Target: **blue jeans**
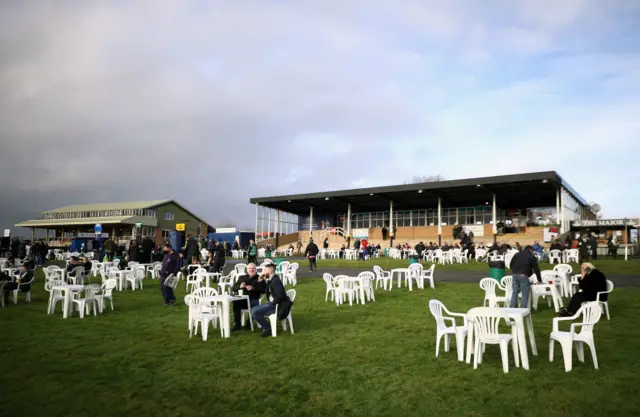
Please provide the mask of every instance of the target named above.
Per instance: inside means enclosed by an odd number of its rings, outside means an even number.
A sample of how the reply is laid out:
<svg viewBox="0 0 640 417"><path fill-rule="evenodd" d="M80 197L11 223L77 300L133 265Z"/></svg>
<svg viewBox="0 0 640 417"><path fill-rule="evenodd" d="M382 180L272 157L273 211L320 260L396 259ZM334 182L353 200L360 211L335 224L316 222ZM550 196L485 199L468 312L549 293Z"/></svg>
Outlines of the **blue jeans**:
<svg viewBox="0 0 640 417"><path fill-rule="evenodd" d="M242 309L248 309L251 313L251 309L259 305L259 299L250 298L250 306L247 306L246 300L238 300L233 302L234 322L234 327L239 328L241 324L241 313Z"/></svg>
<svg viewBox="0 0 640 417"><path fill-rule="evenodd" d="M165 286L164 283L167 277L162 277L160 281L161 287L161 292L162 292L165 304L167 304L173 301L173 303L176 299L172 288Z"/></svg>
<svg viewBox="0 0 640 417"><path fill-rule="evenodd" d="M518 295L519 291L522 291L522 308L528 308L528 303L531 285L528 277L524 275L518 274L512 275L512 293L510 305L511 308L516 308L518 305Z"/></svg>
<svg viewBox="0 0 640 417"><path fill-rule="evenodd" d="M275 306L270 301L265 304L259 305L251 309L251 313L253 317L260 325L264 331L271 331L271 326L270 321L265 318L275 312Z"/></svg>

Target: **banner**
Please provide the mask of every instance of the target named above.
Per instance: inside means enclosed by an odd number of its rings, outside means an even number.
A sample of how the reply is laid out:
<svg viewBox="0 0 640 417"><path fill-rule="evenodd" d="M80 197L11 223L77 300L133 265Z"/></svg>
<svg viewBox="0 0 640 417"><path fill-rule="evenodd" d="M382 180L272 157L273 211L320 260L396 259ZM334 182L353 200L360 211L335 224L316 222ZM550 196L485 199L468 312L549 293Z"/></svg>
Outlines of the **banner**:
<svg viewBox="0 0 640 417"><path fill-rule="evenodd" d="M99 234L95 233L78 233L77 236L79 238L97 238ZM103 238L108 238L110 234L106 233L101 233L100 237Z"/></svg>
<svg viewBox="0 0 640 417"><path fill-rule="evenodd" d="M464 224L463 229L468 235L469 232L473 232L475 238L476 237L483 237L484 235L484 226L482 225L465 225Z"/></svg>
<svg viewBox="0 0 640 417"><path fill-rule="evenodd" d="M365 229L353 229L352 232L353 237L357 239L361 239L368 238L368 233L369 229Z"/></svg>
<svg viewBox="0 0 640 417"><path fill-rule="evenodd" d="M543 239L545 243L548 243L558 237L559 233L558 228L556 227L548 227L543 229Z"/></svg>

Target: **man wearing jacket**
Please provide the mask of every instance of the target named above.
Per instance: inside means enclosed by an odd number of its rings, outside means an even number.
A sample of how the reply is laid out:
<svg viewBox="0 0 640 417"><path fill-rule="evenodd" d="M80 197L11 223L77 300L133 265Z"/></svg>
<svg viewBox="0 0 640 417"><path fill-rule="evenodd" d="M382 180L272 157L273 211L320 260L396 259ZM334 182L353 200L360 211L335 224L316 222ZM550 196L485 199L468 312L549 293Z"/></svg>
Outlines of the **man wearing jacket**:
<svg viewBox="0 0 640 417"><path fill-rule="evenodd" d="M217 242L215 251L214 252L214 272L222 272L222 270L225 264L225 258L226 252L221 242Z"/></svg>
<svg viewBox="0 0 640 417"><path fill-rule="evenodd" d="M510 303L510 308L516 308L518 303L518 293L522 291L522 299L521 308L528 308L529 293L530 287L530 278L534 273L539 283L543 281L537 260L533 253L533 246L527 246L524 250L515 254L511 260L509 267L512 271L512 297Z"/></svg>
<svg viewBox="0 0 640 417"><path fill-rule="evenodd" d="M169 243L165 243L163 247L164 256L160 273L160 281L161 291L163 295L165 305L172 306L176 303L176 298L173 292L173 288L164 285L167 278L171 275L177 275L180 268L180 263L178 254L173 249Z"/></svg>
<svg viewBox="0 0 640 417"><path fill-rule="evenodd" d="M260 282L266 280L267 295L269 302L252 308L251 313L253 318L259 323L263 330L263 332L260 337L264 338L271 335L271 324L267 317L275 312L276 306L278 307L278 320L282 320L287 317L290 311L291 302L286 293L284 286L282 282L275 272L275 265L269 264L264 267L264 274L258 278Z"/></svg>
<svg viewBox="0 0 640 417"><path fill-rule="evenodd" d="M248 253L248 262L249 264L253 263L256 264L257 262L257 255L258 253L257 246L252 238L250 242L247 253Z"/></svg>
<svg viewBox="0 0 640 417"><path fill-rule="evenodd" d="M266 283L263 279L261 282L257 273L256 265L250 262L247 266L247 274L239 277L237 282L233 286L231 291L236 292L243 291L245 295L249 295L249 300L250 306L247 306L246 300L237 300L233 302L234 320L234 326L232 331L238 331L241 327L241 313L242 309L249 309L249 311L254 307L258 306L260 297L266 292ZM249 322L245 327L250 328Z"/></svg>
<svg viewBox="0 0 640 417"><path fill-rule="evenodd" d="M319 252L319 248L318 247L313 241L313 239L310 239L308 246L306 248L305 253L305 257L307 257L309 261L309 264L311 272L317 271L317 269L316 258Z"/></svg>

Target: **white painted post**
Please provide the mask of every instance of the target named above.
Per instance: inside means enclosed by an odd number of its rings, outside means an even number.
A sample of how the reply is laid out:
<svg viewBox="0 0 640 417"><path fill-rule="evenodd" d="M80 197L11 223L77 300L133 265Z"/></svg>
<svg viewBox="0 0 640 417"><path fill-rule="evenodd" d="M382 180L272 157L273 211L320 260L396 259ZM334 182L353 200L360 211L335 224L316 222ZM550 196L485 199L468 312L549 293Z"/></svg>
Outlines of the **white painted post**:
<svg viewBox="0 0 640 417"><path fill-rule="evenodd" d="M347 220L346 225L347 233L350 237L351 233L351 222L352 210L351 203L348 204Z"/></svg>
<svg viewBox="0 0 640 417"><path fill-rule="evenodd" d="M272 209L270 208L268 208L268 214L267 231L268 233L267 238L268 240L271 236L271 215Z"/></svg>
<svg viewBox="0 0 640 417"><path fill-rule="evenodd" d="M493 234L496 235L497 233L497 212L496 195L497 194L493 193L492 218L493 225L492 230L493 228Z"/></svg>
<svg viewBox="0 0 640 417"><path fill-rule="evenodd" d="M310 207L309 227L310 237L310 238L312 237L313 225L313 207Z"/></svg>
<svg viewBox="0 0 640 417"><path fill-rule="evenodd" d="M255 225L254 239L257 243L258 229L258 209L259 205L257 204L256 205Z"/></svg>

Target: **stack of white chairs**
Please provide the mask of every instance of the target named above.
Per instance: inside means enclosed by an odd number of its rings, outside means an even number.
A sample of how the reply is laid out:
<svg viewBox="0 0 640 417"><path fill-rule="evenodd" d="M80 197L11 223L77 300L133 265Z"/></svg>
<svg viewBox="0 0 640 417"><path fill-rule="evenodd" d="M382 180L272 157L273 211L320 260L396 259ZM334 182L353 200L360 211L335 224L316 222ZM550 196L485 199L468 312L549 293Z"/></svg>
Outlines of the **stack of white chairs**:
<svg viewBox="0 0 640 417"><path fill-rule="evenodd" d="M265 256L266 250L265 248L259 248L258 251L258 256L262 258L266 257Z"/></svg>
<svg viewBox="0 0 640 417"><path fill-rule="evenodd" d="M553 329L550 335L549 348L549 359L552 363L554 354L554 341L560 343L564 357L565 371L568 372L572 370L572 347L575 342L578 359L584 363L584 346L585 344L590 348L595 369L598 369L598 364L594 340L593 330L595 325L600 319L602 312L601 308L598 302L590 302L583 305L574 316L568 317L558 317L553 319ZM569 332L559 330L559 322L564 321L573 321L582 317L581 323L572 323Z"/></svg>
<svg viewBox="0 0 640 417"><path fill-rule="evenodd" d="M136 265L132 270L128 272L126 277L127 289L130 282L133 292L138 286L142 291L143 287L143 280L145 279L146 273L145 267L140 265Z"/></svg>
<svg viewBox="0 0 640 417"><path fill-rule="evenodd" d="M207 341L209 324L211 323L214 328L219 324L221 336L224 336L222 321L222 312L221 305L217 303L212 303L209 298L218 294L216 290L212 288L200 288L185 297L185 302L189 307L188 324L190 339L195 331L196 336L200 325L201 329L203 341Z"/></svg>
<svg viewBox="0 0 640 417"><path fill-rule="evenodd" d="M465 314L457 313L452 313L445 307L443 303L437 300L430 300L429 305L430 310L436 321L437 325L437 337L435 354L438 358L441 339L444 335L445 341L445 352L449 352L451 335L455 336L458 361L464 361L464 351L465 339L468 332L467 322L467 318ZM461 327L457 325L455 317L461 317L463 320ZM447 326L446 321L450 321L451 325Z"/></svg>
<svg viewBox="0 0 640 417"><path fill-rule="evenodd" d="M239 263L234 266L234 269L239 277L246 274L247 272L247 264L241 263Z"/></svg>
<svg viewBox="0 0 640 417"><path fill-rule="evenodd" d="M297 271L299 268L299 264L296 262L290 264L288 269L287 269L285 274L283 274L283 284L286 285L291 285L296 286L297 284Z"/></svg>
<svg viewBox="0 0 640 417"><path fill-rule="evenodd" d="M356 303L359 301L359 288L358 284L347 276L343 275L337 275L334 279L337 284L336 292L336 304L340 305L345 302L348 297L350 306L352 306L355 299Z"/></svg>
<svg viewBox="0 0 640 417"><path fill-rule="evenodd" d="M384 290L392 290L392 277L390 271L384 271L380 266L376 265L372 268L376 276L376 289L381 282Z"/></svg>
<svg viewBox="0 0 640 417"><path fill-rule="evenodd" d="M441 249L435 249L433 253L432 258L432 262L438 262L441 264L448 262L444 253Z"/></svg>
<svg viewBox="0 0 640 417"><path fill-rule="evenodd" d="M423 269L423 265L419 263L415 263L409 265L407 274L405 274L405 285L408 285L410 289L413 287L412 282L415 281L418 288L420 288L420 283Z"/></svg>
<svg viewBox="0 0 640 417"><path fill-rule="evenodd" d="M467 315L467 319L473 322L474 330L474 369L477 369L478 364L482 363L482 358L486 345L499 345L501 353L504 374L509 372L509 343L511 343L516 366L519 367L519 360L517 342L517 332L514 320L509 319L507 315L497 308L485 307L477 307L468 311ZM511 326L511 334L503 334L499 333L499 324L503 321Z"/></svg>
<svg viewBox="0 0 640 417"><path fill-rule="evenodd" d="M573 295L572 292L571 284L565 280L560 278L557 278L560 280L562 287L562 295L565 297L570 297ZM553 271L554 271L560 274L571 274L573 270L572 269L571 265L565 264L560 264L553 267Z"/></svg>
<svg viewBox="0 0 640 417"><path fill-rule="evenodd" d="M572 262L578 263L579 261L579 253L578 249L568 249L566 253L566 262Z"/></svg>
<svg viewBox="0 0 640 417"><path fill-rule="evenodd" d="M206 270L200 267L196 269L191 273L187 276L186 283L186 292L190 294L190 289L191 287L191 292L195 290L200 288L204 283L205 278L206 280Z"/></svg>

